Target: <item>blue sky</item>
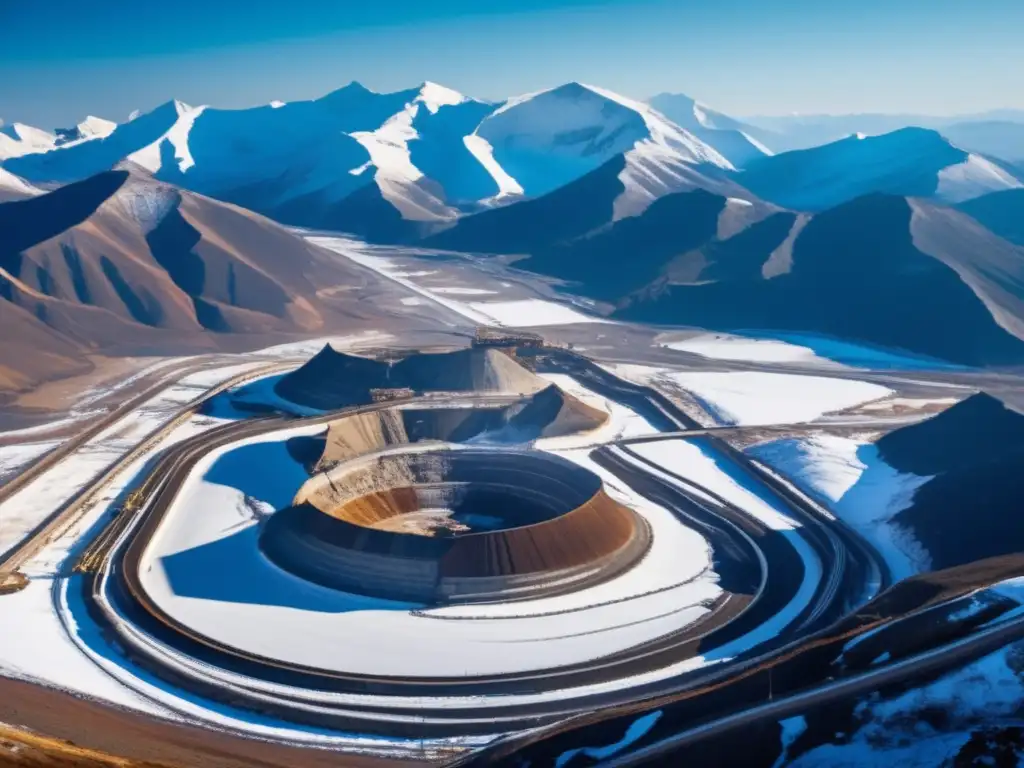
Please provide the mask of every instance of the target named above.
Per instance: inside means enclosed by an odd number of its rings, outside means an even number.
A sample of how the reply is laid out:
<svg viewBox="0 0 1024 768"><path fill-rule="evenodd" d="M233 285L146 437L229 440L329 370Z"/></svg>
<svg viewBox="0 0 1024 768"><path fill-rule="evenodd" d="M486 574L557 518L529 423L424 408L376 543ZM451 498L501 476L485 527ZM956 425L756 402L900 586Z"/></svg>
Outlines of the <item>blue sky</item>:
<svg viewBox="0 0 1024 768"><path fill-rule="evenodd" d="M1002 107L1024 108L1024 0L477 0L393 0L353 3L349 0L54 0L45 2L0 0L0 117L49 127L72 124L88 113L120 120L135 108L148 109L170 98L233 107L318 96L355 79L377 90L397 90L430 79L477 97L496 99L573 80L595 83L641 99L662 91L685 92L731 114L887 112L967 113Z"/></svg>

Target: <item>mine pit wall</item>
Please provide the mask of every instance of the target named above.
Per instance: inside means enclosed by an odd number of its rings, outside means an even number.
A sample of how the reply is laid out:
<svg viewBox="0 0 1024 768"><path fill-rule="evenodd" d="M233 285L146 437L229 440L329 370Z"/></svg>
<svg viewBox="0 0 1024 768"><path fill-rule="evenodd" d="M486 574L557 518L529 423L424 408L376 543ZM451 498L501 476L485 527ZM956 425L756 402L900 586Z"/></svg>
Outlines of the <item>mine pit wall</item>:
<svg viewBox="0 0 1024 768"><path fill-rule="evenodd" d="M260 546L268 557L284 569L328 587L382 598L430 604L533 598L588 586L616 575L640 560L650 546L651 534L645 521L638 514L607 496L597 476L563 459L531 452L466 449L375 457L314 478L299 492L295 505L272 516L261 535ZM450 496L471 493L482 487L544 513L524 526L446 537L433 537L373 529L375 522L422 508L418 488L421 484Z"/></svg>
<svg viewBox="0 0 1024 768"><path fill-rule="evenodd" d="M316 470L324 470L343 462L400 445L426 441L465 442L485 433L495 433L506 427L511 427L525 440L586 432L602 426L608 419L608 414L585 405L552 385L530 397L523 405L488 408L461 408L387 409L345 416L329 424L325 438L321 456L315 466Z"/></svg>

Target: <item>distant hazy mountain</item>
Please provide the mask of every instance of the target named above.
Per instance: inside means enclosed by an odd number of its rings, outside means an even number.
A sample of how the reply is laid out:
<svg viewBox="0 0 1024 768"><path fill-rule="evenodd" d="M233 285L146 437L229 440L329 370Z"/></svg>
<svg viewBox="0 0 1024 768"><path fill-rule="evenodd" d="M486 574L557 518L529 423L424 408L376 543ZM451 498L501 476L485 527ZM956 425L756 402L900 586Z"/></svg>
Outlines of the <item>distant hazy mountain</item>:
<svg viewBox="0 0 1024 768"><path fill-rule="evenodd" d="M986 155L1012 162L1024 161L1024 122L998 121L956 123L942 128L941 132L957 146L968 151Z"/></svg>
<svg viewBox="0 0 1024 768"><path fill-rule="evenodd" d="M650 99L649 103L670 120L691 133L719 152L736 168L745 168L751 161L774 153L771 146L781 144L781 138L770 131L741 122L714 110L684 94L662 93Z"/></svg>
<svg viewBox="0 0 1024 768"><path fill-rule="evenodd" d="M958 203L992 192L1023 187L1024 183L992 161L956 147L934 130L906 128L876 137L856 135L816 148L789 152L759 160L736 176L737 181L761 197L782 206L799 210L822 210L872 192L932 198L950 203Z"/></svg>
<svg viewBox="0 0 1024 768"><path fill-rule="evenodd" d="M0 335L0 360L17 360L25 378L43 377L83 362L72 355L87 349L126 352L160 349L164 351L213 347L215 335L253 334L251 343L266 343L266 334L309 332L334 325L343 312L373 317L374 307L348 307L322 300L318 290L344 284L354 298L364 284L377 279L369 272L311 244L269 220L245 210L178 189L133 171L114 169L25 201L0 204L0 305L6 328L28 327L38 339L25 348L26 338L12 332Z"/></svg>
<svg viewBox="0 0 1024 768"><path fill-rule="evenodd" d="M958 208L974 218L994 233L1011 242L1024 246L1024 189L1014 189L990 194L962 203Z"/></svg>
<svg viewBox="0 0 1024 768"><path fill-rule="evenodd" d="M878 135L909 127L931 128L944 133L950 126L992 123L1024 125L1024 110L996 110L985 113L944 117L910 114L793 115L777 116L754 116L745 118L746 123L771 132L773 136L771 142L766 142L774 150L778 152L809 148L833 142L852 134ZM964 146L970 151L1001 156L990 146ZM950 136L956 143L956 137Z"/></svg>
<svg viewBox="0 0 1024 768"><path fill-rule="evenodd" d="M1024 249L1002 240L963 213L897 196L872 194L815 215L796 215L776 214L724 241L713 241L669 265L660 281L620 302L619 315L627 319L723 329L786 330L828 334L911 351L966 364L1024 363Z"/></svg>

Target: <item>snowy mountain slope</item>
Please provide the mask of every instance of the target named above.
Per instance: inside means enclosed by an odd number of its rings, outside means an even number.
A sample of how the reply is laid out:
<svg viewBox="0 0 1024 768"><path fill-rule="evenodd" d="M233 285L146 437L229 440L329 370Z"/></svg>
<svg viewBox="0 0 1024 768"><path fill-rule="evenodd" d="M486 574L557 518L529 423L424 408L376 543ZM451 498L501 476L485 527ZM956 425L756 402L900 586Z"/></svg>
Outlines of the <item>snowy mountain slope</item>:
<svg viewBox="0 0 1024 768"><path fill-rule="evenodd" d="M568 246L582 239L592 239L595 245L602 242L609 230L630 231L632 219L644 220L635 226L641 231L653 227L644 237L657 238L643 241L645 245L660 252L665 244L657 240L675 226L685 230L691 222L663 220L664 214L674 206L670 202L648 219L647 214L666 197L679 196L680 201L688 193L707 192L718 201L718 206L710 216L710 230L716 230L720 211L730 210L722 219L723 227L742 226L746 211L734 216L736 209L758 200L712 165L694 165L677 159L667 162L664 156L645 157L642 150L617 154L596 169L544 195L462 217L453 227L425 239L424 244L435 248L505 254L537 254L563 245Z"/></svg>
<svg viewBox="0 0 1024 768"><path fill-rule="evenodd" d="M1002 240L962 213L940 206L896 196L871 194L820 213L791 219L789 232L781 215L771 216L724 243L712 242L672 264L665 280L620 302L619 317L644 322L681 324L725 330L738 329L783 330L821 334L910 351L960 363L980 365L1018 363L1024 359L1024 249Z"/></svg>
<svg viewBox="0 0 1024 768"><path fill-rule="evenodd" d="M14 200L18 200L42 194L42 191L34 187L18 177L0 167L0 202L6 202Z"/></svg>
<svg viewBox="0 0 1024 768"><path fill-rule="evenodd" d="M381 95L354 83L318 99L231 110L169 102L120 126L93 118L62 134L48 152L8 158L3 167L35 184L50 186L79 180L127 161L164 181L249 208L292 225L351 231L373 239L406 240L448 226L462 215L543 195L585 176L619 155L625 157L610 220L637 215L658 198L673 192L729 184L723 175L734 167L718 152L649 107L605 90L576 83L512 99L499 106L474 100L429 81L416 88Z"/></svg>
<svg viewBox="0 0 1024 768"><path fill-rule="evenodd" d="M595 170L617 155L626 155L622 178L625 189L616 205L615 218L635 215L660 196L685 185L686 169L701 166L732 169L730 162L714 149L647 106L598 87L573 82L552 89L510 99L481 122L475 133L491 147L494 160L519 186L527 196L536 197L547 193Z"/></svg>
<svg viewBox="0 0 1024 768"><path fill-rule="evenodd" d="M34 127L19 123L0 124L0 162L12 158L28 154L47 151L55 146L57 142L57 137L50 133Z"/></svg>
<svg viewBox="0 0 1024 768"><path fill-rule="evenodd" d="M956 147L934 130L907 128L877 137L854 135L825 146L785 153L757 161L736 177L738 182L766 200L797 210L823 210L872 192L931 198L950 203L961 202L991 192L1022 187L1024 183L989 160Z"/></svg>
<svg viewBox="0 0 1024 768"><path fill-rule="evenodd" d="M73 128L65 129L58 129L56 133L58 146L92 139L108 137L117 128L118 124L112 121L90 115Z"/></svg>
<svg viewBox="0 0 1024 768"><path fill-rule="evenodd" d="M711 146L730 161L737 168L744 168L754 160L774 154L764 142L772 143L774 136L769 132L741 122L715 111L683 94L662 93L650 99L649 104L670 120Z"/></svg>
<svg viewBox="0 0 1024 768"><path fill-rule="evenodd" d="M191 114L192 108L180 102L170 101L126 123L119 125L106 136L99 136L83 141L72 141L45 152L10 158L2 163L5 169L33 183L48 185L79 181L112 168L123 160L157 142L173 128L181 116ZM144 157L138 164L146 165Z"/></svg>

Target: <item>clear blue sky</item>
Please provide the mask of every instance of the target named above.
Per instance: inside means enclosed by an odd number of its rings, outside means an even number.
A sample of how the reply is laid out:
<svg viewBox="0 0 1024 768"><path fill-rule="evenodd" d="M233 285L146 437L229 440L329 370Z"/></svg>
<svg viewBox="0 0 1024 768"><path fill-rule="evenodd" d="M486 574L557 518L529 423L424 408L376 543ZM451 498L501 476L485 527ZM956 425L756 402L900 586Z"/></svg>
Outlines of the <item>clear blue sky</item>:
<svg viewBox="0 0 1024 768"><path fill-rule="evenodd" d="M355 79L377 90L397 90L430 79L478 97L496 99L573 80L595 83L641 99L662 91L685 92L731 114L889 112L964 113L1002 107L1024 108L1024 0L507 0L98 0L0 0L0 118L51 127L72 124L88 113L121 120L134 108L146 110L170 98L233 107L318 96Z"/></svg>

